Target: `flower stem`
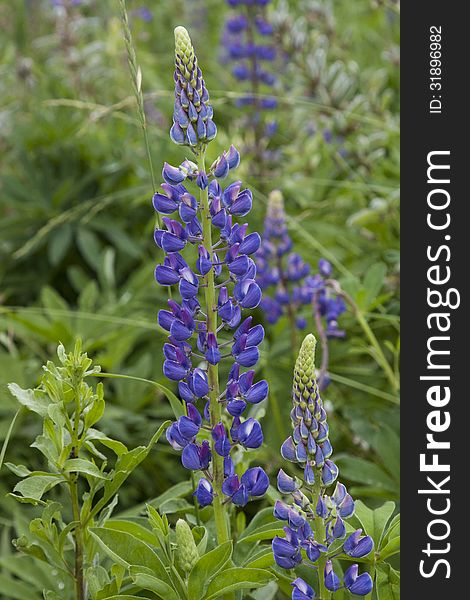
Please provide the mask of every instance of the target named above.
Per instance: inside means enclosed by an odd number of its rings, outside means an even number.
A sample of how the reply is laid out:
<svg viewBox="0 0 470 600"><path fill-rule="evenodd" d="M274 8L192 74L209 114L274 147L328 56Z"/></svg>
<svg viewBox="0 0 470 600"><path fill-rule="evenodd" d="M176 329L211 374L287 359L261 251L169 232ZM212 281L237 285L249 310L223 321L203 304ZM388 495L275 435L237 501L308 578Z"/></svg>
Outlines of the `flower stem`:
<svg viewBox="0 0 470 600"><path fill-rule="evenodd" d="M222 503L222 486L224 478L224 470L223 459L215 450L215 442L211 439L211 444L213 468L213 485L215 493L213 505L218 545L228 541L230 537L228 528L227 509ZM217 334L217 321L214 273L212 268L205 277L205 299L207 319L207 333ZM211 428L221 421L221 408L218 398L220 393L219 389L218 366L208 364L208 375L210 390L210 408ZM208 189L200 190L200 199L203 233L203 245L212 258L212 228L209 206ZM201 148L198 157L198 168L200 172L205 171L205 148Z"/></svg>
<svg viewBox="0 0 470 600"><path fill-rule="evenodd" d="M324 573L327 558L325 554L321 553L317 562L318 568L319 594L318 600L331 600L331 592L327 590L326 585L325 587ZM323 520L317 516L313 521L315 540L319 543L324 543L326 536L326 528ZM318 470L316 476L316 480L313 489L313 497L312 506L316 508L321 492L321 470Z"/></svg>
<svg viewBox="0 0 470 600"><path fill-rule="evenodd" d="M318 379L319 390L322 391L325 378L327 375L329 360L329 354L328 341L326 333L322 323L318 298L318 294L316 291L313 295L312 305L314 317L317 330L320 340L322 352L321 355L321 364Z"/></svg>

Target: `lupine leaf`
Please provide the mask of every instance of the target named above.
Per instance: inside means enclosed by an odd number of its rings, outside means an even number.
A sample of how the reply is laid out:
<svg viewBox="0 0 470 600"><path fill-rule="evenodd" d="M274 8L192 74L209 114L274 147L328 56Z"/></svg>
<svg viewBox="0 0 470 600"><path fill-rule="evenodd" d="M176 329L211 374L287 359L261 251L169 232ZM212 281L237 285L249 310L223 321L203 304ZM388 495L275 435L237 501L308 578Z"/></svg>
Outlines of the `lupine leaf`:
<svg viewBox="0 0 470 600"><path fill-rule="evenodd" d="M128 533L140 540L150 545L155 545L157 541L154 534L150 530L135 522L123 520L114 519L106 521L105 528L108 529Z"/></svg>
<svg viewBox="0 0 470 600"><path fill-rule="evenodd" d="M169 585L155 576L144 573L139 573L138 570L131 568L130 572L134 584L142 588L143 589L151 591L163 600L179 600L179 596L175 590Z"/></svg>
<svg viewBox="0 0 470 600"><path fill-rule="evenodd" d="M279 522L274 518L273 511L273 507L266 507L257 513L247 526L239 537L241 539L248 535L252 533L259 528L267 524L278 524Z"/></svg>
<svg viewBox="0 0 470 600"><path fill-rule="evenodd" d="M387 473L376 464L361 458L343 455L336 455L336 460L344 476L353 481L363 484L381 488L385 490L395 492L397 487L395 482L391 479Z"/></svg>
<svg viewBox="0 0 470 600"><path fill-rule="evenodd" d="M203 598L205 600L214 600L227 593L232 591L244 589L252 589L262 587L266 585L271 581L275 579L275 575L267 570L250 568L233 567L235 568L226 569L215 577L208 586L207 591Z"/></svg>
<svg viewBox="0 0 470 600"><path fill-rule="evenodd" d="M95 464L88 460L78 458L66 460L64 467L64 471L68 473L77 472L89 475L96 478L103 479L107 478L99 469Z"/></svg>
<svg viewBox="0 0 470 600"><path fill-rule="evenodd" d="M276 535L280 535L283 533L283 529L280 523L278 522L276 523L268 523L256 529L247 535L240 537L239 542L249 542L263 540L269 540L273 539Z"/></svg>
<svg viewBox="0 0 470 600"><path fill-rule="evenodd" d="M165 569L162 562L151 548L145 543L128 533L109 529L102 527L89 529L91 533L105 553L117 563L129 569L131 565L140 565L149 568L153 571L161 576L166 573Z"/></svg>
<svg viewBox="0 0 470 600"><path fill-rule="evenodd" d="M264 548L254 555L250 556L243 564L244 567L259 568L263 569L268 568L274 565L274 557L271 546L264 547Z"/></svg>
<svg viewBox="0 0 470 600"><path fill-rule="evenodd" d="M400 535L392 538L380 551L380 560L384 560L389 557L400 552Z"/></svg>
<svg viewBox="0 0 470 600"><path fill-rule="evenodd" d="M45 395L38 391L30 389L23 389L15 383L8 384L8 388L12 395L25 407L43 417L47 416L49 401Z"/></svg>
<svg viewBox="0 0 470 600"><path fill-rule="evenodd" d="M40 501L44 493L64 480L61 476L55 475L31 475L16 484L13 491L14 492L19 492L24 499L31 499L34 501Z"/></svg>
<svg viewBox="0 0 470 600"><path fill-rule="evenodd" d="M355 515L362 525L365 532L372 537L376 548L380 548L380 543L386 526L395 508L395 503L390 501L385 503L380 507L374 510L367 507L362 501L358 500L355 504Z"/></svg>
<svg viewBox="0 0 470 600"><path fill-rule="evenodd" d="M166 421L160 427L154 435L147 446L140 446L130 451L119 456L116 462L114 473L111 479L106 480L104 487L104 493L102 498L93 508L90 513L91 518L100 511L117 492L123 483L137 466L143 461L168 425L170 421Z"/></svg>
<svg viewBox="0 0 470 600"><path fill-rule="evenodd" d="M204 596L204 592L211 578L218 573L231 557L233 549L233 545L232 541L228 541L212 550L206 554L200 557L191 571L188 580L188 600L201 600Z"/></svg>
<svg viewBox="0 0 470 600"><path fill-rule="evenodd" d="M389 564L385 563L377 563L376 578L376 588L378 600L400 600L400 579L399 572L395 571Z"/></svg>

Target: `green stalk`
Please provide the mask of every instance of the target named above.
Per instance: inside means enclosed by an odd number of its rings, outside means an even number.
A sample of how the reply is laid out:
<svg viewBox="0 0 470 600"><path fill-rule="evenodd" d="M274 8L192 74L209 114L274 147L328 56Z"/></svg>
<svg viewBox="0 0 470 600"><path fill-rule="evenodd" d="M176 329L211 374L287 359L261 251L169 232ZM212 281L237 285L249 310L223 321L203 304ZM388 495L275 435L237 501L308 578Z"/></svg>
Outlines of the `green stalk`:
<svg viewBox="0 0 470 600"><path fill-rule="evenodd" d="M321 553L317 561L318 569L317 569L319 585L319 596L318 600L331 600L331 592L326 588L324 578L324 573L327 557L324 553ZM315 540L320 543L323 543L326 537L326 528L323 519L316 517L313 521L313 525L315 537ZM312 506L316 508L321 492L321 470L317 471L316 480L313 489L313 497Z"/></svg>
<svg viewBox="0 0 470 600"><path fill-rule="evenodd" d="M356 307L355 315L360 325L376 352L376 360L382 368L394 391L398 393L399 387L399 382L386 358L378 341L375 335L370 327L361 310Z"/></svg>
<svg viewBox="0 0 470 600"><path fill-rule="evenodd" d="M222 486L224 479L224 470L223 459L215 450L215 442L211 439L211 444L213 468L213 486L215 493L213 505L218 545L230 540L226 507L222 502ZM217 321L214 273L212 268L204 278L205 284L205 299L207 319L207 333L213 333L217 336ZM219 401L219 388L218 365L208 364L211 428L221 421L221 407ZM200 190L200 203L203 231L203 243L210 256L213 256L212 241L211 216L209 208L208 189ZM202 148L198 155L198 166L199 172L205 172L205 148Z"/></svg>
<svg viewBox="0 0 470 600"><path fill-rule="evenodd" d="M375 351L375 360L382 369L392 387L394 392L398 393L400 388L399 378L397 377L389 363L376 337L362 311L349 294L333 285L333 289L350 305L357 320L362 329Z"/></svg>
<svg viewBox="0 0 470 600"><path fill-rule="evenodd" d="M78 478L78 472L70 473L69 485L72 507L73 519L76 524L73 535L75 543L75 566L74 570L75 586L75 600L86 600L83 568L84 556L84 542L79 501ZM80 411L80 392L74 385L75 407L74 423L72 433L72 449L70 454L70 458L78 458Z"/></svg>

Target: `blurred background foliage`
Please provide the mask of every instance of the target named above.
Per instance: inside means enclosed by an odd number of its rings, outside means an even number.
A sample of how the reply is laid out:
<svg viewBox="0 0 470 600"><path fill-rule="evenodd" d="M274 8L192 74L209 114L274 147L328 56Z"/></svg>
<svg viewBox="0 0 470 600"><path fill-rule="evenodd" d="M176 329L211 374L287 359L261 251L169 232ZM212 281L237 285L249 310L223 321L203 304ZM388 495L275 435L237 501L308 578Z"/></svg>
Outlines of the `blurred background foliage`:
<svg viewBox="0 0 470 600"><path fill-rule="evenodd" d="M5 437L17 407L5 384L14 380L24 387L37 385L41 364L51 357L59 340L69 349L77 335L102 370L164 382L161 350L164 337L156 322L157 311L166 302L166 292L154 283L153 268L161 258L152 238L155 217L151 204L152 186L129 76L117 1L0 0L0 445ZM279 125L259 169L250 168L259 157L245 155L237 174L253 190L255 202L249 229L262 231L268 192L282 189L296 251L315 268L321 256L333 261L336 277L359 306L397 378L399 345L398 114L398 16L395 3L380 1L274 0L268 9L278 47L276 95L279 107L271 113ZM152 158L157 174L164 160L179 165L185 154L170 142L168 134L172 111L173 26L184 24L191 33L211 96L219 133L209 150L209 161L231 144L248 148L252 131L243 126L243 112L235 103L243 90L220 60L220 42L228 7L223 0L175 0L171 2L127 0L142 79ZM399 500L398 395L375 360L376 354L354 314L350 310L340 318L348 337L330 342L331 383L324 395L330 414L331 437L345 484L371 506L384 500ZM131 447L146 442L162 421L173 415L167 401L154 387L139 381L105 380L108 409L102 427ZM265 407L265 461L272 474L279 465L278 447L289 429L290 391L294 356L283 320L268 329L261 366L280 412ZM187 478L178 458L162 443L133 477L119 499L119 511L131 510ZM4 495L14 486L15 477L2 471L0 482L0 571L7 564L11 537L24 527L16 505ZM28 446L38 432L32 418L20 413L7 452L9 462L34 465L38 457ZM174 517L192 508L185 501L169 503L167 512ZM316 331L310 317L308 330Z"/></svg>

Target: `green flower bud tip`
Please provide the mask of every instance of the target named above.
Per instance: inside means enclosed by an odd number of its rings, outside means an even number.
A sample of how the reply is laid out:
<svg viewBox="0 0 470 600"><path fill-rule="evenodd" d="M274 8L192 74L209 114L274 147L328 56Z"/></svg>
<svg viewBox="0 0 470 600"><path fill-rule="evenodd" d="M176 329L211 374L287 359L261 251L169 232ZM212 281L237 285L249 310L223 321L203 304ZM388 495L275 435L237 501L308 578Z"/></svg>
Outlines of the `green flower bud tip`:
<svg viewBox="0 0 470 600"><path fill-rule="evenodd" d="M198 560L199 556L196 544L190 527L187 522L182 519L179 519L176 524L175 530L176 534L177 550L177 556L179 564L184 573L188 573L190 572Z"/></svg>
<svg viewBox="0 0 470 600"><path fill-rule="evenodd" d="M308 334L305 338L303 342L295 365L294 376L295 381L302 390L304 386L309 387L315 384L315 357L316 339L313 334Z"/></svg>
<svg viewBox="0 0 470 600"><path fill-rule="evenodd" d="M188 80L189 80L197 64L197 60L191 40L188 31L183 26L179 26L174 29L175 41L175 61Z"/></svg>

